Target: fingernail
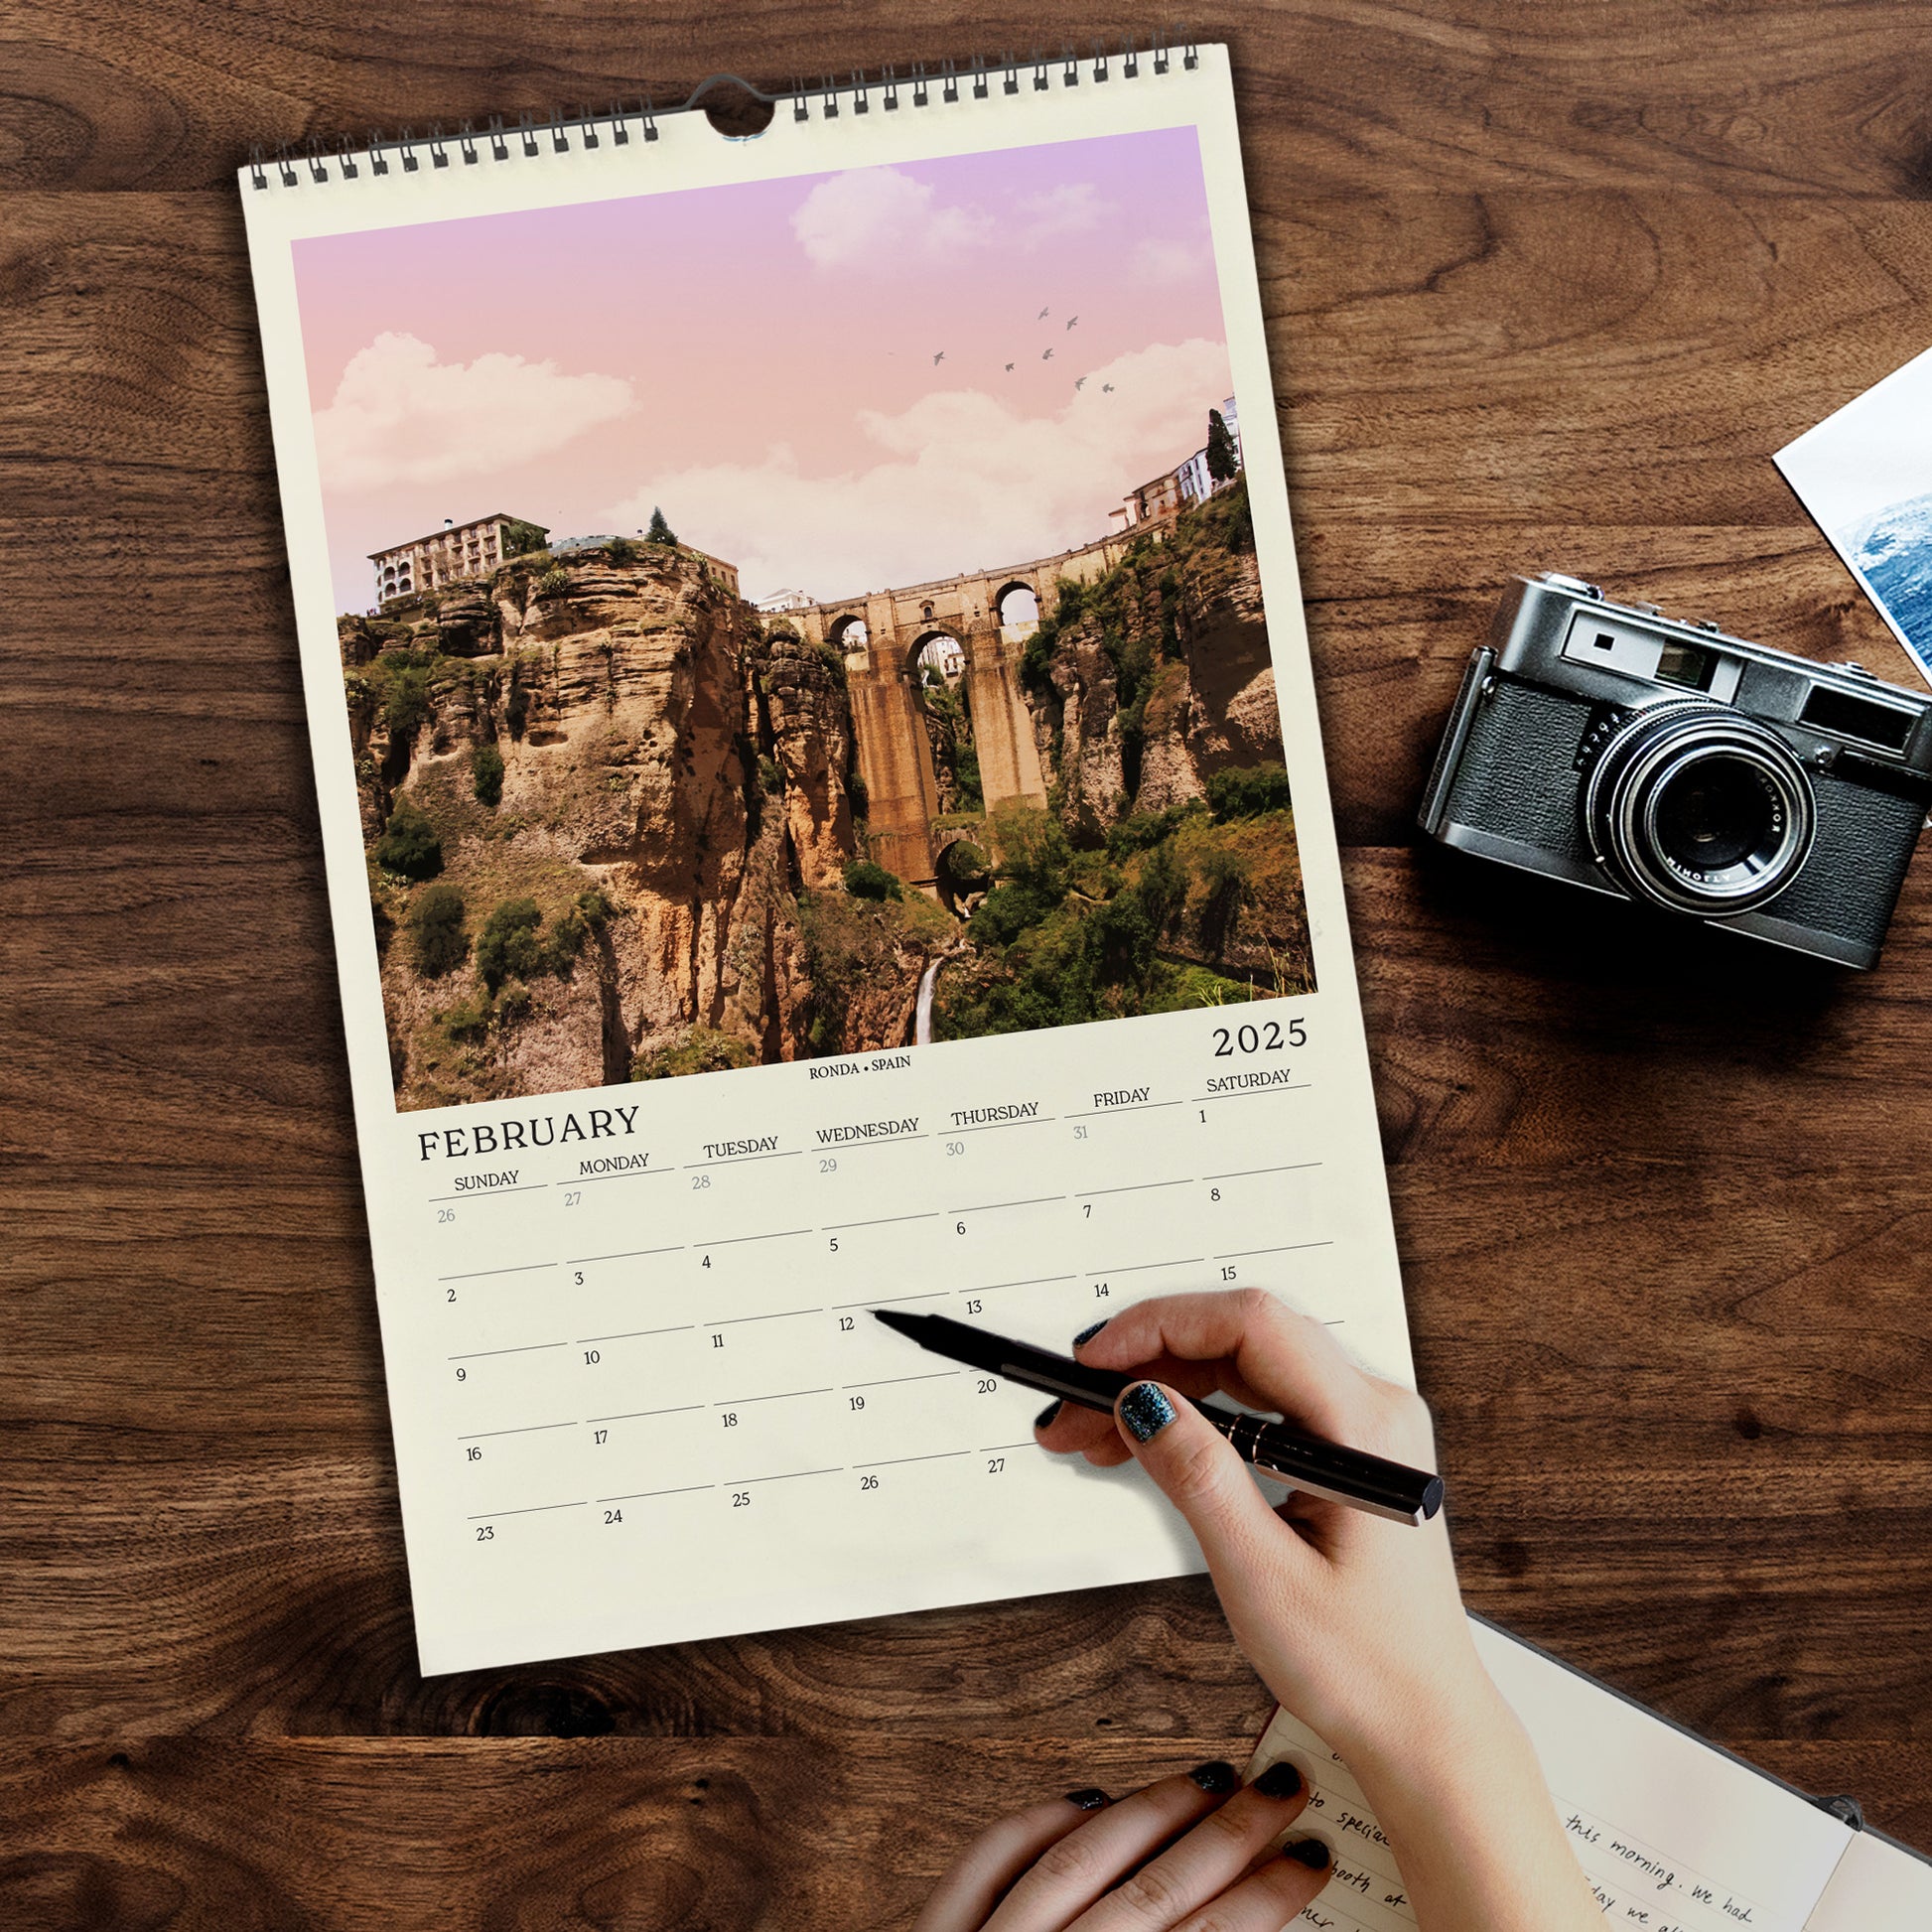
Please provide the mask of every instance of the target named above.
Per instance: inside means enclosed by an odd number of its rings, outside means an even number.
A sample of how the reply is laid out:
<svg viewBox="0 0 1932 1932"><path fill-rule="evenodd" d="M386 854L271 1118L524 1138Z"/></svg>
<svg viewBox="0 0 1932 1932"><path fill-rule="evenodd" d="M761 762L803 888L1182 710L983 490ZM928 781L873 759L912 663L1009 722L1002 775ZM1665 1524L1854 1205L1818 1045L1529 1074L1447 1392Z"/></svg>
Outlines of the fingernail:
<svg viewBox="0 0 1932 1932"><path fill-rule="evenodd" d="M1063 1406L1061 1399L1054 1399L1036 1416L1034 1427L1037 1430L1045 1429L1056 1419Z"/></svg>
<svg viewBox="0 0 1932 1932"><path fill-rule="evenodd" d="M1175 1420L1176 1411L1157 1384L1143 1381L1130 1387L1119 1400L1119 1413L1138 1442L1144 1444Z"/></svg>
<svg viewBox="0 0 1932 1932"><path fill-rule="evenodd" d="M1285 1846L1282 1852L1284 1858L1300 1863L1312 1870L1322 1870L1331 1863L1329 1849L1318 1839L1308 1839Z"/></svg>
<svg viewBox="0 0 1932 1932"><path fill-rule="evenodd" d="M1253 1788L1266 1797L1273 1799L1288 1799L1301 1791L1303 1782L1299 1769L1289 1760L1279 1760L1266 1768L1253 1782Z"/></svg>
<svg viewBox="0 0 1932 1932"><path fill-rule="evenodd" d="M1212 1760L1196 1766L1186 1775L1204 1791L1214 1795L1221 1795L1233 1790L1239 1781L1233 1766L1225 1760Z"/></svg>
<svg viewBox="0 0 1932 1932"><path fill-rule="evenodd" d="M1107 1323L1107 1316L1089 1325L1074 1336L1072 1346L1077 1348L1085 1343L1098 1333Z"/></svg>
<svg viewBox="0 0 1932 1932"><path fill-rule="evenodd" d="M1110 1803L1109 1795L1102 1789L1095 1787L1081 1787L1065 1794L1066 1800L1082 1811L1093 1811L1104 1807Z"/></svg>

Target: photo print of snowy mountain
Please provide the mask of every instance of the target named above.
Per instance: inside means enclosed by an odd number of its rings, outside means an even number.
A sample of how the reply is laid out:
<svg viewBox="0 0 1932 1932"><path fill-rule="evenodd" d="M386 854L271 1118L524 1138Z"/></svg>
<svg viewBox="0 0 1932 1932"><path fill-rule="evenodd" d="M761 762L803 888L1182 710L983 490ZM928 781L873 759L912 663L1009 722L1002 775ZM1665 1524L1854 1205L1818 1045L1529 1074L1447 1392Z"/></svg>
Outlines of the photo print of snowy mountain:
<svg viewBox="0 0 1932 1932"><path fill-rule="evenodd" d="M1780 470L1920 669L1932 683L1932 350L1910 361L1776 455Z"/></svg>
<svg viewBox="0 0 1932 1932"><path fill-rule="evenodd" d="M1190 127L305 239L294 252L396 1104L431 1107L1299 995L1313 990L1312 959L1278 705L1200 153Z"/></svg>

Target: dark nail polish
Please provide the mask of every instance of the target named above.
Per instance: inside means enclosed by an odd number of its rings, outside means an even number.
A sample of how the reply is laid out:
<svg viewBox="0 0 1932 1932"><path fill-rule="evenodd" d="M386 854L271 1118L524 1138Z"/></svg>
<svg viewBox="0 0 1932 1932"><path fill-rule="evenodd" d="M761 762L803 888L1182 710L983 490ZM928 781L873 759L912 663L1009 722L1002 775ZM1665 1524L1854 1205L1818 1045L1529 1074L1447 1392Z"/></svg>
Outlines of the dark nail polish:
<svg viewBox="0 0 1932 1932"><path fill-rule="evenodd" d="M1108 1793L1096 1787L1084 1787L1065 1793L1066 1800L1082 1811L1094 1811L1110 1804Z"/></svg>
<svg viewBox="0 0 1932 1932"><path fill-rule="evenodd" d="M1204 1791L1213 1795L1221 1795L1232 1791L1239 1781L1233 1766L1224 1760L1214 1760L1197 1765L1186 1775Z"/></svg>
<svg viewBox="0 0 1932 1932"><path fill-rule="evenodd" d="M1253 1782L1253 1788L1269 1799L1288 1799L1299 1793L1303 1785L1302 1775L1294 1764L1287 1760L1280 1760L1266 1768Z"/></svg>
<svg viewBox="0 0 1932 1932"><path fill-rule="evenodd" d="M1072 1346L1078 1348L1097 1334L1107 1323L1107 1316L1089 1325L1074 1336Z"/></svg>
<svg viewBox="0 0 1932 1932"><path fill-rule="evenodd" d="M1174 1421L1176 1411L1156 1383L1143 1382L1133 1385L1119 1399L1119 1413L1138 1442L1145 1444Z"/></svg>
<svg viewBox="0 0 1932 1932"><path fill-rule="evenodd" d="M1318 1839L1308 1839L1285 1846L1282 1852L1284 1858L1300 1863L1312 1870L1326 1869L1330 1863L1329 1849Z"/></svg>
<svg viewBox="0 0 1932 1932"><path fill-rule="evenodd" d="M1055 1399L1046 1406L1035 1419L1034 1427L1037 1430L1044 1429L1052 1424L1061 1411L1063 1404L1061 1400Z"/></svg>

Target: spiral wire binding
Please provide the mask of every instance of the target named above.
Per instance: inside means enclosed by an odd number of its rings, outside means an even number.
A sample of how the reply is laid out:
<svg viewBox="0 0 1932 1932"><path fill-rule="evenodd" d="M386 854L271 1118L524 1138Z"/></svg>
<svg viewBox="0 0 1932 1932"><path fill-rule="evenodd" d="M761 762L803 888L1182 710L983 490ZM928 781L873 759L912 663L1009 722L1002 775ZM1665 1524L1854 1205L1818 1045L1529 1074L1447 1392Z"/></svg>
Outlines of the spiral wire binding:
<svg viewBox="0 0 1932 1932"><path fill-rule="evenodd" d="M253 190L318 184L421 171L424 153L433 173L456 165L464 169L507 161L516 150L525 158L598 148L658 140L658 111L647 96L628 102L621 97L603 110L555 108L544 123L525 110L511 126L500 113L489 115L480 132L473 120L462 119L453 138L436 122L420 138L408 124L391 133L373 129L359 146L347 135L249 147L248 172ZM1156 75L1167 74L1176 51L1187 71L1198 67L1197 45L1183 29L1171 39L1155 33L1144 52L1126 37L1112 50L1096 39L1083 59L1069 42L1053 57L1036 48L1028 57L973 55L963 68L947 59L934 69L915 62L904 79L889 65L875 78L856 69L845 81L830 72L814 84L801 74L786 94L768 94L734 74L712 74L664 115L695 111L710 89L730 83L776 110L788 105L794 122L870 114L876 97L881 112L897 113L907 100L914 109L961 100L1020 95L1029 76L1032 91L1050 91L1056 69L1062 90L1141 77L1144 61Z"/></svg>

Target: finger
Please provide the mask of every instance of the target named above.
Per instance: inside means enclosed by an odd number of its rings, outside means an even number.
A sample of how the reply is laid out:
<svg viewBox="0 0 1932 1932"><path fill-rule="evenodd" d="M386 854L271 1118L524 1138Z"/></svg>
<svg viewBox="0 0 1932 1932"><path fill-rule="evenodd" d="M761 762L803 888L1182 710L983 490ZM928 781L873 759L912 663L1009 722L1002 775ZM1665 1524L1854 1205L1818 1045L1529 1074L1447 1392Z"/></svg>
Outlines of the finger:
<svg viewBox="0 0 1932 1932"><path fill-rule="evenodd" d="M985 1926L985 1932L1059 1932L1112 1886L1180 1832L1194 1825L1234 1790L1238 1781L1230 1765L1217 1762L1198 1766L1193 1772L1161 1780L1109 1806L1054 1843L1020 1876Z"/></svg>
<svg viewBox="0 0 1932 1932"><path fill-rule="evenodd" d="M1370 1408L1370 1379L1347 1357L1324 1326L1288 1309L1279 1299L1263 1290L1161 1297L1131 1306L1096 1331L1076 1350L1082 1363L1128 1371L1168 1353L1194 1362L1226 1357L1259 1399L1253 1406L1272 1408L1319 1433L1343 1438Z"/></svg>
<svg viewBox="0 0 1932 1932"><path fill-rule="evenodd" d="M1095 1788L1085 1788L1036 1805L998 1821L976 1838L949 1868L913 1924L912 1932L978 1932L1011 1884L1050 1847L1108 1804L1107 1795Z"/></svg>
<svg viewBox="0 0 1932 1932"><path fill-rule="evenodd" d="M1150 1380L1132 1383L1117 1401L1115 1410L1124 1445L1187 1521L1225 1600L1239 1579L1296 1574L1298 1566L1316 1559L1283 1524L1255 1486L1247 1466L1226 1440L1182 1397Z"/></svg>
<svg viewBox="0 0 1932 1932"><path fill-rule="evenodd" d="M1283 1932L1318 1896L1333 1872L1328 1848L1317 1839L1307 1839L1285 1848L1282 1854L1263 1863L1252 1874L1227 1889L1204 1910L1182 1921L1177 1932Z"/></svg>
<svg viewBox="0 0 1932 1932"><path fill-rule="evenodd" d="M1286 1760L1278 1762L1102 1898L1075 1922L1072 1932L1163 1932L1238 1883L1264 1852L1304 1810L1309 1796L1297 1767Z"/></svg>

